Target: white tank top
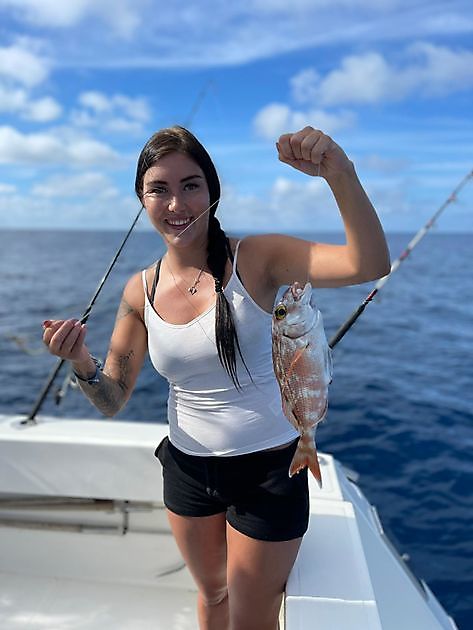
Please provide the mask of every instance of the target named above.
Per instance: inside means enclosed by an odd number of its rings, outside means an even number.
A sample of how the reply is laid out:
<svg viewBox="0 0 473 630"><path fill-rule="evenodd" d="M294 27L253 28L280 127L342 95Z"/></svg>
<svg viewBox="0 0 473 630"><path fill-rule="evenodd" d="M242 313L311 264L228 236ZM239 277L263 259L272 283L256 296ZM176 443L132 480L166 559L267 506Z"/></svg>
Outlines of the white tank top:
<svg viewBox="0 0 473 630"><path fill-rule="evenodd" d="M236 248L232 274L223 292L230 305L242 353L250 374L250 378L237 352L237 373L242 389L238 391L219 361L215 341L215 305L186 324L174 324L163 321L150 302L146 286L145 271L142 272L145 295L144 319L148 332L148 347L151 361L156 370L169 381L168 416L171 443L185 453L201 456L216 455L240 455L281 445L295 439L298 434L283 414L279 389L273 369L271 339L271 315L258 306L247 292L236 273L239 242Z"/></svg>

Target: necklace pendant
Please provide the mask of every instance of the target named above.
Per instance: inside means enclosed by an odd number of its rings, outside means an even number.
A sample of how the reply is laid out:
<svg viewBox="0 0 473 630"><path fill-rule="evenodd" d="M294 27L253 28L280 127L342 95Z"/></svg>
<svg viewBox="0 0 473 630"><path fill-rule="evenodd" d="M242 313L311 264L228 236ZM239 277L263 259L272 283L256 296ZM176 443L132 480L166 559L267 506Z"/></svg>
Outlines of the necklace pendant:
<svg viewBox="0 0 473 630"><path fill-rule="evenodd" d="M190 294L193 295L197 292L197 288L194 286L192 286L187 289Z"/></svg>

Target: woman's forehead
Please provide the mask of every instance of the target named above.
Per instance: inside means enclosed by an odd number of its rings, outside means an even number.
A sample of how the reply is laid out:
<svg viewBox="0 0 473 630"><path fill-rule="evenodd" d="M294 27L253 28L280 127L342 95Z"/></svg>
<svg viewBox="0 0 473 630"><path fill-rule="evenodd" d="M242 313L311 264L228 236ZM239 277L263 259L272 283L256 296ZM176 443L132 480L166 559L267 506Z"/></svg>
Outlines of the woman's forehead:
<svg viewBox="0 0 473 630"><path fill-rule="evenodd" d="M174 152L160 158L145 172L144 179L144 183L155 180L170 181L178 181L186 177L194 175L203 177L204 173L195 160L186 154Z"/></svg>

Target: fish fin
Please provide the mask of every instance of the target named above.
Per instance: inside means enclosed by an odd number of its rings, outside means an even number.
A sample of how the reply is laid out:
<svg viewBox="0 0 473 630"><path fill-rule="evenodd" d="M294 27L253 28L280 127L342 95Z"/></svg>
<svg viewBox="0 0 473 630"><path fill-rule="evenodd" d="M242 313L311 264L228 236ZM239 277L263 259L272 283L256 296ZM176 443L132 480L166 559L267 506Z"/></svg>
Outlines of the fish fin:
<svg viewBox="0 0 473 630"><path fill-rule="evenodd" d="M320 467L318 460L317 452L312 432L307 433L303 433L299 440L297 448L289 468L289 478L301 470L307 466L317 481L320 488L322 487L322 479Z"/></svg>

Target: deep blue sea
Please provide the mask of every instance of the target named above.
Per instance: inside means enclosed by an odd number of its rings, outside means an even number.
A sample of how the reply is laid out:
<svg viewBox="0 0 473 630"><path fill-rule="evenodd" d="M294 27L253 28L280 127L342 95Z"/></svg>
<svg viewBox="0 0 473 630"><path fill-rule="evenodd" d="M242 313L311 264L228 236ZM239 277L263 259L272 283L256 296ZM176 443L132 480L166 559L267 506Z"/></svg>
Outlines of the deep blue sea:
<svg viewBox="0 0 473 630"><path fill-rule="evenodd" d="M427 583L461 629L473 628L473 458L473 309L473 235L438 234L433 230L422 240L334 350L334 373L328 418L318 431L318 449L332 453L343 463L360 474L359 484L371 502L376 505L386 531L400 552L410 555L410 567ZM84 311L124 234L112 232L50 232L0 231L0 413L28 413L56 360L42 349L41 324L45 318L78 317ZM159 237L149 232L134 232L99 298L89 320L88 345L97 356L105 356L121 292L127 277L157 259L163 250ZM168 387L147 361L128 406L116 417L141 422L164 422ZM371 284L316 292L329 338L375 285ZM51 394L40 413L79 417L101 417L77 391L71 389L59 407ZM396 259L413 235L388 235L392 259ZM318 235L318 240L340 242L341 235ZM64 373L60 374L53 392L61 385Z"/></svg>

